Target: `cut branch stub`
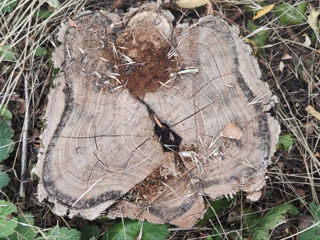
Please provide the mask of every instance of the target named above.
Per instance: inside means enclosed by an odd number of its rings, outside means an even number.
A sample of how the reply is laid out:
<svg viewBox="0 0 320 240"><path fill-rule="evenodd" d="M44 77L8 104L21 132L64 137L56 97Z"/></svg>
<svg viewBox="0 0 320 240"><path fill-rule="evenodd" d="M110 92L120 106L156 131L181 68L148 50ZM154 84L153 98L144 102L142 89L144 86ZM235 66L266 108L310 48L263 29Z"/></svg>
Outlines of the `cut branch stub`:
<svg viewBox="0 0 320 240"><path fill-rule="evenodd" d="M41 200L47 197L50 202L54 202L56 214L80 215L91 220L104 213L111 217L129 217L159 223L167 222L184 227L194 225L208 207L206 197L215 198L227 195L232 195L241 190L248 192L248 197L256 196L263 186L266 169L274 152L279 132L279 125L267 112L273 104L273 97L266 83L260 81L260 71L249 47L242 42L237 28L216 17L205 17L192 26L185 24L172 28L173 17L169 12L158 10L154 4L148 4L137 10L132 10L122 20L119 16L107 12L85 13L74 20L78 28L64 24L61 28L58 39L63 43L54 54L55 63L61 70L50 95L46 115L46 128L42 136L43 147L36 170L40 177L39 196Z"/></svg>

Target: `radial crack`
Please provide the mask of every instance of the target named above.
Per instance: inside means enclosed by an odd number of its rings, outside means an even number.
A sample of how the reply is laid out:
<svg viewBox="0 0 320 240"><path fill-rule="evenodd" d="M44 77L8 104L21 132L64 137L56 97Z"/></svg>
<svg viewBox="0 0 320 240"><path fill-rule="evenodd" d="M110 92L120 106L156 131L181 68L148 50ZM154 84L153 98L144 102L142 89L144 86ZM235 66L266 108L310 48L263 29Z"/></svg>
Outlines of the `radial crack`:
<svg viewBox="0 0 320 240"><path fill-rule="evenodd" d="M175 152L175 153L179 152L179 147L181 143L182 139L175 131L171 129L169 125L165 123L160 121L158 117L155 113L154 111L146 102L141 99L137 97L138 101L140 102L146 107L150 117L153 122L154 126L154 131L157 136L158 136L158 140L160 143L164 152Z"/></svg>

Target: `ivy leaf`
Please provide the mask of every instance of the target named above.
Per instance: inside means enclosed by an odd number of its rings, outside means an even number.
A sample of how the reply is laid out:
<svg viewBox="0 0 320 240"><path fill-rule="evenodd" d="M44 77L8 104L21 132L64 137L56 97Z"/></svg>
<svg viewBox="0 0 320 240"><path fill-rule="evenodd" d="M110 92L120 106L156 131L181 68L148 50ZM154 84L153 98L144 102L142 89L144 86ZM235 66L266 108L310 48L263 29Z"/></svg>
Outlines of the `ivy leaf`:
<svg viewBox="0 0 320 240"><path fill-rule="evenodd" d="M61 228L57 226L48 231L49 232L44 233L45 237L40 237L36 239L41 240L80 240L81 234L80 232L74 229L69 229L65 227L63 227Z"/></svg>
<svg viewBox="0 0 320 240"><path fill-rule="evenodd" d="M41 19L44 20L48 18L49 16L50 18L50 15L54 12L47 10L39 10L38 14L36 16Z"/></svg>
<svg viewBox="0 0 320 240"><path fill-rule="evenodd" d="M300 3L295 7L293 6L288 3L284 2L280 4L275 7L275 14L278 18L280 24L283 25L292 25L301 24L307 21L305 15L307 7L307 2L304 1Z"/></svg>
<svg viewBox="0 0 320 240"><path fill-rule="evenodd" d="M0 9L3 14L6 14L11 12L16 6L18 2L17 0L0 0L0 7L1 5Z"/></svg>
<svg viewBox="0 0 320 240"><path fill-rule="evenodd" d="M17 222L17 218L16 217L12 217L12 213L16 213L17 212L17 208L16 207L13 203L2 200L0 200L0 238L9 236L9 235L13 234L18 224Z"/></svg>
<svg viewBox="0 0 320 240"><path fill-rule="evenodd" d="M3 107L1 107L0 110L0 119L11 120L12 118L12 113L7 109Z"/></svg>
<svg viewBox="0 0 320 240"><path fill-rule="evenodd" d="M13 137L14 133L12 129L11 128L11 124L8 120L4 120L0 118L0 162L7 158L12 151L13 149L13 141L10 139Z"/></svg>
<svg viewBox="0 0 320 240"><path fill-rule="evenodd" d="M130 240L136 240L136 238L138 235L140 231L141 224L140 222L135 220L131 220L125 219L124 221L114 225L110 227L107 233L103 235L103 240L125 240L123 239Z"/></svg>
<svg viewBox="0 0 320 240"><path fill-rule="evenodd" d="M283 149L284 149L287 153L293 144L295 140L294 139L291 134L283 134L285 135L281 135L279 138L278 144L278 148Z"/></svg>
<svg viewBox="0 0 320 240"><path fill-rule="evenodd" d="M211 207L208 209L204 216L197 224L198 226L206 224L209 220L210 219L215 219L217 213L217 215L221 213L230 207L233 202L233 199L223 198L221 198L210 202ZM213 211L212 209L213 207Z"/></svg>
<svg viewBox="0 0 320 240"><path fill-rule="evenodd" d="M43 47L38 47L35 51L35 52L34 56L37 57L41 57L46 55L47 54L47 50Z"/></svg>
<svg viewBox="0 0 320 240"><path fill-rule="evenodd" d="M313 202L309 204L309 207L315 221L311 224L319 223L317 226L315 226L308 230L299 234L299 240L320 240L320 210L320 206L315 204L314 202Z"/></svg>
<svg viewBox="0 0 320 240"><path fill-rule="evenodd" d="M98 237L100 233L100 229L95 225L86 225L80 228L82 229L80 229L81 235L81 240L85 240L98 239Z"/></svg>
<svg viewBox="0 0 320 240"><path fill-rule="evenodd" d="M148 222L144 221L146 222L143 222L142 230L143 232L142 239L151 240L166 240L168 235L169 235L168 226L169 225L161 224L163 225L157 224L152 224Z"/></svg>
<svg viewBox="0 0 320 240"><path fill-rule="evenodd" d="M252 236L253 240L266 240L270 239L269 232L271 230L272 230L283 222L285 221L285 215L288 213L294 215L298 215L299 211L294 205L290 204L285 204L271 208L268 212L256 225L252 226L251 227Z"/></svg>
<svg viewBox="0 0 320 240"><path fill-rule="evenodd" d="M140 222L136 220L131 220L125 219L124 221L114 225L109 228L108 232L104 234L103 239L104 240L136 240L140 232L141 227L142 229L142 239L147 240L165 240L167 237L169 233L168 228L167 230L167 225L153 224L146 222Z"/></svg>
<svg viewBox="0 0 320 240"><path fill-rule="evenodd" d="M17 218L18 220L18 224L16 228L14 234L10 235L8 238L11 240L33 240L37 236L38 228L36 227L34 227L34 220L31 214L27 214L23 215L19 214Z"/></svg>
<svg viewBox="0 0 320 240"><path fill-rule="evenodd" d="M258 32L253 36L252 40L254 43L255 50L255 54L261 54L263 53L263 49L260 47L263 47L265 44L265 42L269 36L270 32L270 30L263 30ZM249 32L253 32L259 28L259 26L255 25L252 21L248 21L247 25L247 29Z"/></svg>
<svg viewBox="0 0 320 240"><path fill-rule="evenodd" d="M2 45L4 46L0 47L0 57L4 56L3 57L3 60L6 61L12 61L10 62L16 61L16 52L12 50L11 50L10 46L6 45Z"/></svg>
<svg viewBox="0 0 320 240"><path fill-rule="evenodd" d="M10 180L10 179L7 173L0 170L0 190L4 187L5 187L9 184Z"/></svg>

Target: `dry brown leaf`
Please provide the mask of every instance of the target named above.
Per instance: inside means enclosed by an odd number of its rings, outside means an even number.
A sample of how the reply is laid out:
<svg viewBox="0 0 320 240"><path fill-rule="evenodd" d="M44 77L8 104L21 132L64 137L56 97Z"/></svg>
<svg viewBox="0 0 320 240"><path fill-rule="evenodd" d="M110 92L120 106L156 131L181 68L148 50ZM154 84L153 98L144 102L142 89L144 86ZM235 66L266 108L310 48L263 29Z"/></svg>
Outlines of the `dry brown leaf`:
<svg viewBox="0 0 320 240"><path fill-rule="evenodd" d="M317 151L314 155L316 156L314 157L320 158L320 153L318 152Z"/></svg>
<svg viewBox="0 0 320 240"><path fill-rule="evenodd" d="M281 57L281 60L290 60L294 58L290 55L286 53Z"/></svg>
<svg viewBox="0 0 320 240"><path fill-rule="evenodd" d="M282 73L285 67L285 65L283 61L280 61L279 65L279 69Z"/></svg>
<svg viewBox="0 0 320 240"><path fill-rule="evenodd" d="M305 124L306 131L306 135L309 136L314 132L314 128L312 122L312 121Z"/></svg>
<svg viewBox="0 0 320 240"><path fill-rule="evenodd" d="M302 75L304 80L310 85L311 83L312 85L312 82L309 77L309 74L306 69L303 69Z"/></svg>
<svg viewBox="0 0 320 240"><path fill-rule="evenodd" d="M220 134L220 136L227 138L235 139L238 140L242 137L243 133L241 129L240 129L236 123L227 123L223 131Z"/></svg>
<svg viewBox="0 0 320 240"><path fill-rule="evenodd" d="M318 120L320 120L320 112L319 112L316 110L310 105L308 105L305 110L311 115L314 117Z"/></svg>
<svg viewBox="0 0 320 240"><path fill-rule="evenodd" d="M254 191L256 192L251 192L247 195L246 199L250 201L255 202L259 200L262 195L262 192L260 191Z"/></svg>
<svg viewBox="0 0 320 240"><path fill-rule="evenodd" d="M123 2L123 0L115 0L113 4L113 9L118 9L122 6Z"/></svg>
<svg viewBox="0 0 320 240"><path fill-rule="evenodd" d="M319 32L318 23L318 19L320 12L320 10L316 11L315 9L311 8L311 11L308 17L308 22L311 27L315 33L318 33Z"/></svg>
<svg viewBox="0 0 320 240"><path fill-rule="evenodd" d="M310 37L306 34L301 35L305 37L305 40L302 44L303 46L310 47L311 43L311 41Z"/></svg>
<svg viewBox="0 0 320 240"><path fill-rule="evenodd" d="M307 196L306 195L306 191L304 189L300 189L300 188L296 190L297 194L301 197Z"/></svg>
<svg viewBox="0 0 320 240"><path fill-rule="evenodd" d="M253 20L257 19L265 15L271 11L274 7L276 5L272 4L270 5L268 5L262 8L261 10L257 11L257 13L253 18Z"/></svg>
<svg viewBox="0 0 320 240"><path fill-rule="evenodd" d="M214 13L212 5L213 4L209 1L207 4L207 10L206 15L209 16L207 15L212 15Z"/></svg>
<svg viewBox="0 0 320 240"><path fill-rule="evenodd" d="M210 1L208 0L179 0L176 2L179 7L184 8L193 8L201 6L206 4Z"/></svg>
<svg viewBox="0 0 320 240"><path fill-rule="evenodd" d="M79 28L75 21L74 21L69 18L68 21L68 22L71 27L75 27L78 32Z"/></svg>

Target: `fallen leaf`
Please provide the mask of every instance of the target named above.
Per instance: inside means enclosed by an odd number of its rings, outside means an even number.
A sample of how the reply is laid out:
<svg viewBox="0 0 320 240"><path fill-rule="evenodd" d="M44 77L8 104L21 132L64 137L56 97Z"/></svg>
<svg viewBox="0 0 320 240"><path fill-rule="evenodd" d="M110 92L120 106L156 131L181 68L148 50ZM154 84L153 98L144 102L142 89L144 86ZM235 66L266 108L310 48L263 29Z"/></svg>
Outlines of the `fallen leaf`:
<svg viewBox="0 0 320 240"><path fill-rule="evenodd" d="M290 60L294 58L290 55L286 53L281 57L281 60Z"/></svg>
<svg viewBox="0 0 320 240"><path fill-rule="evenodd" d="M274 8L275 4L270 4L272 5L268 5L262 8L261 10L257 11L257 13L253 18L253 20L257 19L267 14L268 13Z"/></svg>
<svg viewBox="0 0 320 240"><path fill-rule="evenodd" d="M118 9L122 6L123 2L123 0L115 0L113 4L113 9Z"/></svg>
<svg viewBox="0 0 320 240"><path fill-rule="evenodd" d="M78 32L79 27L78 29L78 26L75 21L74 21L69 18L68 21L68 22L71 27L75 27Z"/></svg>
<svg viewBox="0 0 320 240"><path fill-rule="evenodd" d="M318 33L319 31L317 21L318 23L318 19L320 12L320 10L316 11L316 10L312 8L310 13L308 17L308 22L311 27L312 28L314 32Z"/></svg>
<svg viewBox="0 0 320 240"><path fill-rule="evenodd" d="M44 1L47 2L49 6L55 9L59 7L60 5L59 1L57 0L48 0Z"/></svg>
<svg viewBox="0 0 320 240"><path fill-rule="evenodd" d="M308 71L305 69L303 69L302 74L303 80L308 83L308 84L312 86L312 81L310 79Z"/></svg>
<svg viewBox="0 0 320 240"><path fill-rule="evenodd" d="M207 15L212 15L214 13L213 9L212 4L209 0L207 4L207 10L206 15L209 16Z"/></svg>
<svg viewBox="0 0 320 240"><path fill-rule="evenodd" d="M284 72L283 71L285 67L285 65L283 61L280 61L279 68L280 72Z"/></svg>
<svg viewBox="0 0 320 240"><path fill-rule="evenodd" d="M320 120L320 112L319 112L316 110L310 105L308 105L305 110L314 117L318 120Z"/></svg>
<svg viewBox="0 0 320 240"><path fill-rule="evenodd" d="M301 216L299 219L299 223L298 228L300 231L305 229L311 226L312 226L313 218L314 217L308 216Z"/></svg>
<svg viewBox="0 0 320 240"><path fill-rule="evenodd" d="M239 140L242 137L243 133L241 129L240 129L236 123L227 123L223 131L220 134L220 136L227 138Z"/></svg>
<svg viewBox="0 0 320 240"><path fill-rule="evenodd" d="M256 46L255 47L255 42L252 40L247 38L243 40L245 41L245 42L253 46L254 50L254 54L256 55L258 50Z"/></svg>
<svg viewBox="0 0 320 240"><path fill-rule="evenodd" d="M248 200L252 202L255 202L259 200L262 195L262 192L260 191L254 191L256 192L252 192L248 193L248 194L246 198L246 200Z"/></svg>
<svg viewBox="0 0 320 240"><path fill-rule="evenodd" d="M318 152L317 151L314 155L316 156L314 157L320 158L320 153Z"/></svg>
<svg viewBox="0 0 320 240"><path fill-rule="evenodd" d="M301 35L305 37L305 41L301 44L307 47L310 47L311 43L311 41L308 35L306 34Z"/></svg>
<svg viewBox="0 0 320 240"><path fill-rule="evenodd" d="M231 211L228 215L227 219L227 223L232 223L239 222L241 219L240 213L236 211Z"/></svg>
<svg viewBox="0 0 320 240"><path fill-rule="evenodd" d="M206 4L210 1L208 0L179 0L176 2L179 7L184 8L193 8L201 6Z"/></svg>
<svg viewBox="0 0 320 240"><path fill-rule="evenodd" d="M314 132L314 128L312 122L309 122L305 124L306 131L306 135L309 136Z"/></svg>
<svg viewBox="0 0 320 240"><path fill-rule="evenodd" d="M297 194L301 197L307 196L306 195L306 191L303 189L296 189Z"/></svg>

